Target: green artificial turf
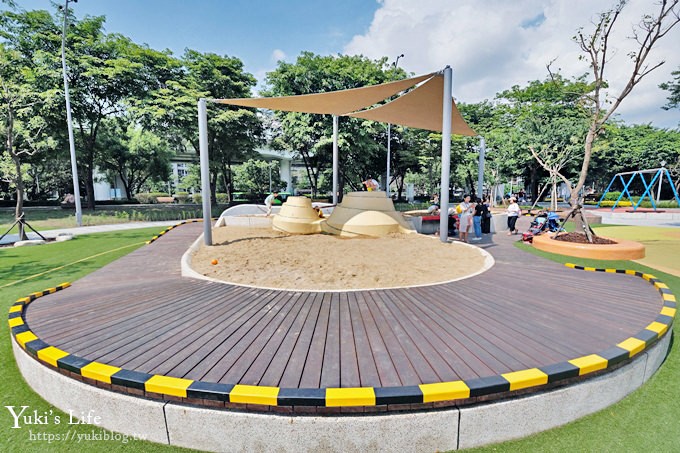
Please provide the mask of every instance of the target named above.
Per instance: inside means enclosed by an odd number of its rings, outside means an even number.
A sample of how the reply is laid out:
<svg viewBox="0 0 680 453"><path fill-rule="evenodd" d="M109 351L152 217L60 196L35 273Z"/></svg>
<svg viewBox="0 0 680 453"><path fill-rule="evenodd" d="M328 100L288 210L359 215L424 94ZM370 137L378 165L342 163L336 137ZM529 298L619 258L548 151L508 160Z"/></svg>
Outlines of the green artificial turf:
<svg viewBox="0 0 680 453"><path fill-rule="evenodd" d="M561 427L519 440L474 449L469 451L482 452L502 451L507 452L571 452L575 451L594 452L632 452L655 451L663 452L680 451L680 430L677 423L680 418L680 386L677 381L680 374L680 355L677 344L672 341L672 347L664 363L655 375L640 388L619 402L599 412L580 419ZM592 260L569 257L539 251L518 241L517 246L529 253L526 259L532 259L530 253L561 263L571 262L578 265L600 268L615 268L632 269L652 274L667 284L676 296L680 294L680 278L670 275L640 264L628 261L614 261ZM679 329L677 320L673 326L673 334L678 335ZM577 297L578 287L574 289Z"/></svg>
<svg viewBox="0 0 680 453"><path fill-rule="evenodd" d="M39 397L24 381L16 365L11 348L9 329L4 320L5 333L0 338L1 359L0 364L0 392L2 403L0 419L0 451L24 452L65 451L107 452L124 450L145 452L168 451L188 451L184 449L126 438L117 440L88 440L84 436L78 443L77 434L84 435L111 433L92 425L68 425L68 416ZM78 279L141 246L154 235L163 229L159 227L79 236L70 241L33 247L11 248L0 248L0 300L5 314L16 300L33 292L56 286L61 283ZM17 429L12 428L14 420L6 406L15 406L19 412L22 406L29 406L24 414L36 412L48 415L48 424L25 425ZM15 281L94 255L127 246L131 246L111 253L105 254L14 285L2 287ZM46 440L50 435L75 436L66 440ZM54 419L58 414L61 424L55 424Z"/></svg>

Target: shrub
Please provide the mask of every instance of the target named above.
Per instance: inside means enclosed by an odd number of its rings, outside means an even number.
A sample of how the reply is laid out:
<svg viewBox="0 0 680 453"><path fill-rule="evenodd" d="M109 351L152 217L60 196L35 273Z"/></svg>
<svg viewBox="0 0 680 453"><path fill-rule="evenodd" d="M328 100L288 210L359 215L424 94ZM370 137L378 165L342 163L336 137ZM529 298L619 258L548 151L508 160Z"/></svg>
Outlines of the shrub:
<svg viewBox="0 0 680 453"><path fill-rule="evenodd" d="M183 204L188 202L189 198L189 194L186 192L176 192L174 196L175 200L179 203L181 203Z"/></svg>
<svg viewBox="0 0 680 453"><path fill-rule="evenodd" d="M216 193L216 202L219 204L224 204L228 203L228 194L226 193Z"/></svg>
<svg viewBox="0 0 680 453"><path fill-rule="evenodd" d="M192 200L193 202L198 204L202 204L202 196L200 193L196 193L192 195Z"/></svg>
<svg viewBox="0 0 680 453"><path fill-rule="evenodd" d="M616 202L615 200L604 200L600 203L600 207L613 207ZM625 200L621 200L617 205L617 207L630 207L633 205L631 201Z"/></svg>
<svg viewBox="0 0 680 453"><path fill-rule="evenodd" d="M155 192L151 193L138 193L135 197L137 201L142 204L154 204L158 203L158 197L169 197L170 195L166 193L160 192Z"/></svg>

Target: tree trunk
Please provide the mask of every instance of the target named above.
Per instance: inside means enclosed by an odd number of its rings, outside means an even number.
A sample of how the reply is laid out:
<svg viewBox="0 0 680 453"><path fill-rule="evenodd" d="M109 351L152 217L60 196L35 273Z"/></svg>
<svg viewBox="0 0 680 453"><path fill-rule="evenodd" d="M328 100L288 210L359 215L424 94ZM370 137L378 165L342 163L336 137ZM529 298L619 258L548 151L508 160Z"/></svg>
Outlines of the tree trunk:
<svg viewBox="0 0 680 453"><path fill-rule="evenodd" d="M95 199L93 173L94 173L93 168L93 164L91 163L86 166L86 192L88 200L87 201L87 205L88 209L93 210L95 209Z"/></svg>
<svg viewBox="0 0 680 453"><path fill-rule="evenodd" d="M553 172L552 176L552 180L551 199L551 211L554 211L553 212L557 211L557 178L555 174Z"/></svg>
<svg viewBox="0 0 680 453"><path fill-rule="evenodd" d="M574 208L579 205L579 191L583 188L588 172L589 164L591 159L593 143L600 123L595 119L590 126L586 138L584 149L584 155L582 167L577 184L570 188L570 198L569 202L571 207Z"/></svg>

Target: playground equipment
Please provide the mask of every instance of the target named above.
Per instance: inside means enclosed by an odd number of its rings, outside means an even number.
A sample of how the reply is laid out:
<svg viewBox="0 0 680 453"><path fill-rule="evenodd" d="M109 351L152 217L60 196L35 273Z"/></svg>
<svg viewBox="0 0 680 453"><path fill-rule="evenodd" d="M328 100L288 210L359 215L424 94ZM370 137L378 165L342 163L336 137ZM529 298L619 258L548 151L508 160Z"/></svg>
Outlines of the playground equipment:
<svg viewBox="0 0 680 453"><path fill-rule="evenodd" d="M660 194L661 186L664 176L666 176L671 187L676 201L680 207L680 199L674 185L669 172L665 167L661 168L618 173L613 177L599 201L596 207L599 208L600 204L604 199L614 182L619 178L624 187L621 193L612 207L613 211L625 194L633 205L633 210L635 212L645 197L648 196L652 204L654 210L656 211L657 207L651 190L659 180L658 194ZM628 188L638 174L645 187L645 191L638 201L634 203ZM643 174L655 174L648 185ZM624 179L624 176L631 175L627 183ZM657 195L657 202L659 195Z"/></svg>
<svg viewBox="0 0 680 453"><path fill-rule="evenodd" d="M331 215L322 226L322 230L328 233L351 237L360 235L373 236L383 236L393 233L416 233L404 219L401 213L395 210L392 200L386 196L386 191L372 191L370 192L350 192L343 197L342 203L335 207Z"/></svg>
<svg viewBox="0 0 680 453"><path fill-rule="evenodd" d="M308 197L290 196L282 206L280 212L273 217L272 226L275 230L293 234L312 234L321 232L321 223L325 220L319 217L319 212L312 207L311 201Z"/></svg>

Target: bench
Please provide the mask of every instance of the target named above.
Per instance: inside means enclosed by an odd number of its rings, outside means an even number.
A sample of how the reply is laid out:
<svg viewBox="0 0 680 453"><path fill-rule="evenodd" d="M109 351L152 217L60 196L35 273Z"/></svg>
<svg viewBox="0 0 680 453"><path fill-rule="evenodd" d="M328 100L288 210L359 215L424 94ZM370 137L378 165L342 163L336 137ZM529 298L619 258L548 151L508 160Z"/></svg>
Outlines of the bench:
<svg viewBox="0 0 680 453"><path fill-rule="evenodd" d="M156 197L158 203L173 203L175 202L174 197L170 196L168 197Z"/></svg>

